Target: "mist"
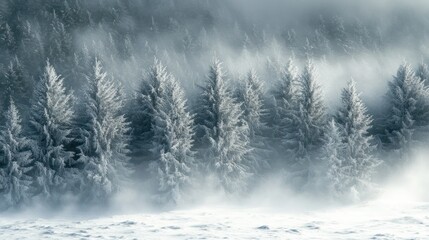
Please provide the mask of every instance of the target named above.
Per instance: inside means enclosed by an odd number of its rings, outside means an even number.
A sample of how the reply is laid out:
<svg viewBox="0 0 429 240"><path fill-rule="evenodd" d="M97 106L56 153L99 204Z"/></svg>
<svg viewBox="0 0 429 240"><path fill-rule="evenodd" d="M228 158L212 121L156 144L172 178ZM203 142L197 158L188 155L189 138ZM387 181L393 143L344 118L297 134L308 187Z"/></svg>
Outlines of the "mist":
<svg viewBox="0 0 429 240"><path fill-rule="evenodd" d="M0 237L9 235L19 239L38 218L44 223L27 236L34 239L46 237L59 238L108 238L107 234L94 229L107 229L113 237L162 239L177 238L258 238L339 239L344 238L403 239L428 237L420 227L429 225L424 213L429 206L427 149L429 130L429 2L421 0L408 1L392 0L359 1L343 0L240 0L200 1L158 0L103 1L63 0L48 1L0 0L0 224ZM83 222L91 223L87 230L80 227ZM382 229L400 228L391 234ZM9 222L19 230L14 233Z"/></svg>

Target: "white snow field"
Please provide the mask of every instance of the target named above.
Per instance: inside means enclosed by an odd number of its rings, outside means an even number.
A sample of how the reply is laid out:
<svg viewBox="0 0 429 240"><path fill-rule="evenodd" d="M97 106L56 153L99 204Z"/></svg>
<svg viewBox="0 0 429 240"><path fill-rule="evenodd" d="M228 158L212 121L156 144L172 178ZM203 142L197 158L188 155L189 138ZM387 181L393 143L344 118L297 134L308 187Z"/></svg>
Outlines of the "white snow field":
<svg viewBox="0 0 429 240"><path fill-rule="evenodd" d="M147 239L331 239L429 239L429 202L421 203L403 203L398 205L388 204L384 201L377 201L356 206L297 213L278 212L260 208L247 209L227 208L202 208L190 210L173 211L160 213L121 215L83 220L71 220L55 218L51 219L20 219L0 218L0 239Z"/></svg>

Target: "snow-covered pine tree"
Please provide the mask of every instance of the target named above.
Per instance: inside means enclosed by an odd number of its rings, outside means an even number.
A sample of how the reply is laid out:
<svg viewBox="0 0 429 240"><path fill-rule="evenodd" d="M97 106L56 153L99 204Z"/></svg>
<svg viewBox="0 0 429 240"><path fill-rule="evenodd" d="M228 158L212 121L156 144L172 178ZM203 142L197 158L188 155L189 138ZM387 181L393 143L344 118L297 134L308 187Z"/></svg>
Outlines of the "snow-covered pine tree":
<svg viewBox="0 0 429 240"><path fill-rule="evenodd" d="M291 132L293 116L297 108L297 90L298 76L297 69L294 64L292 59L290 59L285 67L280 70L279 75L279 81L277 82L273 91L274 105L272 115L271 126L274 138L278 138L282 139L286 136Z"/></svg>
<svg viewBox="0 0 429 240"><path fill-rule="evenodd" d="M25 78L24 70L20 62L16 56L15 56L4 71L2 76L0 76L0 94L2 97L0 102L4 104L2 109L6 110L9 106L9 100L12 96L19 108L19 106L28 102L28 95L30 86L29 85Z"/></svg>
<svg viewBox="0 0 429 240"><path fill-rule="evenodd" d="M329 19L329 24L327 30L333 44L336 49L335 50L341 53L350 54L352 49L351 48L349 40L347 39L347 35L346 30L344 26L344 19L340 16L336 15Z"/></svg>
<svg viewBox="0 0 429 240"><path fill-rule="evenodd" d="M66 61L70 53L72 46L72 38L70 34L67 30L65 24L61 20L57 13L56 14L55 9L50 15L51 19L52 18L50 26L51 28L49 32L49 54L50 58L63 63Z"/></svg>
<svg viewBox="0 0 429 240"><path fill-rule="evenodd" d="M248 165L252 172L257 173L262 169L268 167L268 163L263 155L267 148L263 137L266 126L263 119L266 115L266 112L264 104L264 88L263 84L254 70L253 69L248 72L247 77L239 95L240 95L240 100L242 104L243 114L243 118L249 127L249 137L250 145L254 149L253 154L248 156Z"/></svg>
<svg viewBox="0 0 429 240"><path fill-rule="evenodd" d="M183 39L182 42L182 47L185 54L185 56L187 56L193 54L197 47L194 39L187 28L185 28L184 33Z"/></svg>
<svg viewBox="0 0 429 240"><path fill-rule="evenodd" d="M3 33L1 37L2 42L6 48L11 54L16 51L17 47L17 45L15 37L13 32L9 24L7 23L6 23L3 28Z"/></svg>
<svg viewBox="0 0 429 240"><path fill-rule="evenodd" d="M332 119L327 126L325 136L325 141L322 150L322 160L324 165L326 165L327 172L326 173L327 185L327 189L334 195L339 195L343 194L345 190L348 185L349 178L347 177L348 169L345 163L344 154L344 146L343 139L338 126L334 119Z"/></svg>
<svg viewBox="0 0 429 240"><path fill-rule="evenodd" d="M418 67L416 72L416 76L423 82L424 82L427 87L429 84L429 68L427 64L423 63L421 63Z"/></svg>
<svg viewBox="0 0 429 240"><path fill-rule="evenodd" d="M300 75L297 109L294 116L292 128L294 131L289 139L286 139L291 149L294 151L297 162L298 169L302 170L304 179L308 180L308 174L311 174L312 162L315 153L323 143L323 136L326 125L325 111L326 111L320 87L317 83L312 62L308 62L301 76Z"/></svg>
<svg viewBox="0 0 429 240"><path fill-rule="evenodd" d="M408 63L400 66L395 77L389 84L389 89L387 96L390 106L389 105L390 110L386 119L386 133L388 137L388 144L391 148L399 150L402 156L407 150L408 146L413 138L413 132L416 127L427 125L429 120L429 97L427 88L425 87L422 79L417 78Z"/></svg>
<svg viewBox="0 0 429 240"><path fill-rule="evenodd" d="M243 117L247 123L249 127L249 135L251 139L255 139L256 135L261 133L261 128L265 124L262 122L262 118L265 113L264 108L264 88L263 84L259 78L254 70L249 70L248 74L245 82L243 91L241 95L242 99Z"/></svg>
<svg viewBox="0 0 429 240"><path fill-rule="evenodd" d="M246 179L249 175L245 165L245 158L251 149L249 146L249 129L247 124L241 120L242 114L241 105L237 103L227 85L221 62L216 59L210 69L206 83L202 90L200 106L201 106L198 118L199 127L202 131L202 136L198 136L204 159L208 161L209 171L213 170L216 174L220 184L223 189L229 192L243 191L246 187Z"/></svg>
<svg viewBox="0 0 429 240"><path fill-rule="evenodd" d="M22 23L22 32L20 37L21 39L18 53L20 58L25 60L26 63L34 63L44 61L45 57L43 44L41 36L41 33L37 30L39 26L39 23L31 20L27 20ZM27 71L30 71L29 67L32 65L26 64Z"/></svg>
<svg viewBox="0 0 429 240"><path fill-rule="evenodd" d="M115 84L111 78L104 72L100 61L96 59L92 76L87 77L88 84L85 96L86 116L88 120L85 129L86 131L84 143L80 148L81 152L79 160L83 163L83 167L85 182L83 197L85 201L94 201L98 202L108 200L108 197L119 190L124 180L129 177L130 171L128 167L128 140L129 124L121 111L124 105L124 101L122 97L120 87Z"/></svg>
<svg viewBox="0 0 429 240"><path fill-rule="evenodd" d="M32 148L35 159L35 164L33 173L36 181L36 191L45 198L51 198L51 200L57 200L61 191L65 189L65 163L69 161L73 154L64 149L65 144L69 143L69 135L71 131L71 124L74 113L73 108L73 98L72 93L67 92L63 84L63 78L57 74L53 66L47 61L45 72L36 89L31 110L31 118L32 140L34 140Z"/></svg>
<svg viewBox="0 0 429 240"><path fill-rule="evenodd" d="M352 80L348 82L348 86L342 90L342 104L336 116L342 138L345 145L343 167L347 169L347 176L349 180L345 181L348 185L346 190L358 191L363 190L370 185L372 176L379 162L372 154L376 147L372 143L373 138L368 131L371 127L372 119L367 112L367 110L358 93L355 86L355 82Z"/></svg>
<svg viewBox="0 0 429 240"><path fill-rule="evenodd" d="M31 152L29 148L30 142L22 133L21 118L13 100L10 100L9 108L5 115L6 122L3 128L0 132L0 152L3 157L0 162L0 195L2 200L0 204L0 208L18 207L30 200L30 191L31 177L27 174L31 168L30 165L32 160L31 157Z"/></svg>
<svg viewBox="0 0 429 240"><path fill-rule="evenodd" d="M178 82L173 76L169 75L166 79L162 81L160 87L162 90L159 97L158 105L154 112L152 126L154 133L152 151L157 158L153 165L157 172L159 184L159 189L162 201L167 202L171 201L177 203L182 200L183 192L192 184L192 170L195 170L194 153L191 149L193 145L193 137L194 133L193 126L193 116L187 111L185 94Z"/></svg>
<svg viewBox="0 0 429 240"><path fill-rule="evenodd" d="M315 50L317 56L320 57L320 56L324 57L328 56L332 53L329 41L324 33L324 32L323 28L320 28L320 27L314 31L314 35L312 40L314 47L314 52Z"/></svg>
<svg viewBox="0 0 429 240"><path fill-rule="evenodd" d="M150 70L146 79L142 83L136 94L135 98L133 102L131 118L133 133L133 142L132 146L133 150L133 155L138 157L152 155L146 150L151 148L152 141L154 134L152 130L153 116L157 109L159 104L161 92L161 85L165 83L168 79L170 77L165 68L158 59L155 58L154 63Z"/></svg>

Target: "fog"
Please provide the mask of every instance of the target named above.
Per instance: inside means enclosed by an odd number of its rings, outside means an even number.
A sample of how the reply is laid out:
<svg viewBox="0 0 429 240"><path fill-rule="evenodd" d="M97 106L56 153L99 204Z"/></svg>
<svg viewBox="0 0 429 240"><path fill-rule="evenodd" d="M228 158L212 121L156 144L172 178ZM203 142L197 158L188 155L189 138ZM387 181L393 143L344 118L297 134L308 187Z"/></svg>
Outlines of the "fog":
<svg viewBox="0 0 429 240"><path fill-rule="evenodd" d="M425 208L429 199L427 149L429 130L429 71L425 77L422 70L429 61L429 2L422 0L405 1L397 0L354 1L350 0L219 0L161 0L100 1L64 0L46 1L0 0L0 104L2 113L0 139L0 193L7 207L1 206L0 228L7 219L22 221L36 218L72 221L102 219L108 222L110 218L143 215L161 223L169 213L188 216L193 221L200 221L206 213L213 221L222 216L235 216L239 230L248 210L257 216L274 217L294 216L298 222L307 217L329 221L345 221L352 229L362 222L393 216L393 207L401 207L407 216L421 219L419 208ZM254 131L247 107L253 98L248 98L250 69L261 82L258 110L259 129ZM206 102L219 96L225 106L225 122L209 125L214 113L203 115L211 106ZM155 107L156 79L165 69L167 82L159 88L176 87L162 102L167 110ZM51 96L46 78L50 63L63 82L58 94ZM224 74L226 93L206 97L217 87L209 86L211 77ZM292 99L277 97L286 78L290 80ZM15 103L21 120L12 120L11 107ZM425 237L400 232L389 237ZM242 175L244 191L232 179ZM307 93L305 78L309 71L311 80ZM342 214L350 214L354 220L341 220ZM52 119L37 117L39 105L41 117L52 113ZM95 66L99 60L102 73L98 75ZM70 99L61 100L61 94L70 94ZM324 113L319 125L317 118L319 111ZM103 95L103 83L110 92ZM221 62L222 70L216 68L216 61ZM174 113L183 113L182 117L169 116ZM57 159L63 168L55 169ZM305 102L306 93L314 97ZM225 176L217 173L227 168ZM285 101L289 109L281 109ZM284 238L290 235L269 235ZM302 113L309 103L311 109ZM129 173L122 170L122 162ZM317 105L319 91L321 104ZM353 235L365 238L371 235ZM225 135L220 129L225 125Z"/></svg>
<svg viewBox="0 0 429 240"><path fill-rule="evenodd" d="M177 76L190 94L197 90L194 85L202 82L208 70L208 66L214 56L224 61L232 81L237 81L240 75L245 75L249 68L255 68L260 74L264 74L267 59L276 62L280 65L292 57L296 57L298 62L305 63L305 40L312 37L313 32L318 28L318 17L341 17L346 28L356 21L366 27L373 38L380 38L381 44L375 49L359 49L349 54L345 54L340 51L323 59L327 55L315 57L321 59L317 61L319 76L329 106L337 100L341 88L351 78L355 79L369 107L374 108L381 103L388 82L392 77L401 63L407 62L415 66L427 59L427 33L424 26L427 22L427 4L423 1L402 2L378 1L359 2L351 1L278 1L272 0L262 2L256 1L227 1L215 3L203 1L180 3L175 2L162 4L154 11L147 10L155 21L159 21L159 27L168 28L170 19L179 15L177 30L173 32L160 30L157 36L141 26L152 24L147 21L140 23L136 16L121 16L118 24L123 31L129 31L135 62L129 59L115 60L115 55L108 46L109 34L113 34L113 39L118 38L110 29L79 29L73 34L77 37L74 45L79 49L85 46L92 52L104 56L104 60L114 74L131 89L139 83L142 74L153 61L153 54L164 61L171 72ZM187 56L184 62L182 45L187 37L197 46ZM296 46L291 47L283 38L291 28L297 34ZM194 12L190 15L167 14L174 7L183 7L185 12ZM244 34L248 35L252 44L247 52L243 52ZM116 44L123 44L124 39L118 39ZM258 46L259 41L263 41L264 46ZM264 78L269 86L270 80ZM126 67L127 71L119 71ZM347 36L352 40L354 36ZM207 35L202 34L203 29Z"/></svg>

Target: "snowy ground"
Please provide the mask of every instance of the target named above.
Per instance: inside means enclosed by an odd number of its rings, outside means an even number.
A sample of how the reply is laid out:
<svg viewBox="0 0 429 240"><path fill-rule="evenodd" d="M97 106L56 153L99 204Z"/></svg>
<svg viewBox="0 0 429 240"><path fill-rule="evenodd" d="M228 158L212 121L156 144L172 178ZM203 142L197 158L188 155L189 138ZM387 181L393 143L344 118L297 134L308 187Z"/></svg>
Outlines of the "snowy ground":
<svg viewBox="0 0 429 240"><path fill-rule="evenodd" d="M423 203L411 203L396 205L382 201L378 201L356 206L319 210L310 212L288 213L259 208L201 208L190 210L173 211L161 213L122 215L85 220L49 219L24 219L0 217L0 239L143 239L331 239L429 239L429 202Z"/></svg>

